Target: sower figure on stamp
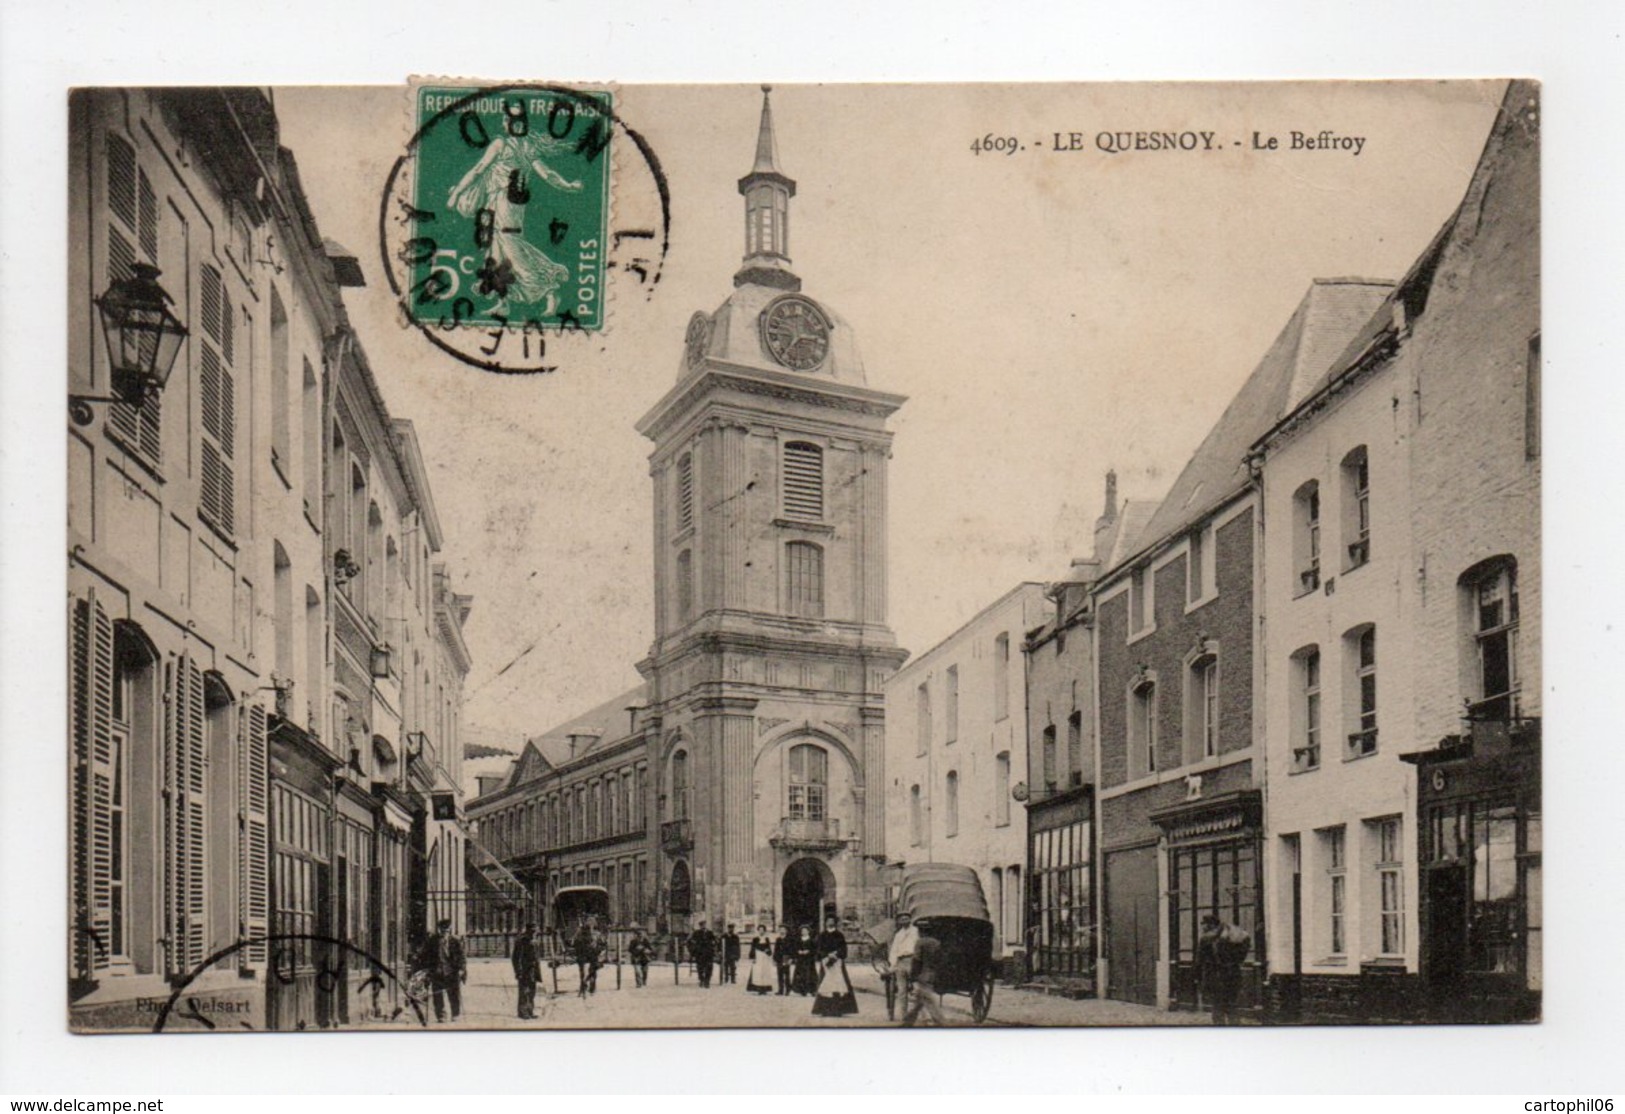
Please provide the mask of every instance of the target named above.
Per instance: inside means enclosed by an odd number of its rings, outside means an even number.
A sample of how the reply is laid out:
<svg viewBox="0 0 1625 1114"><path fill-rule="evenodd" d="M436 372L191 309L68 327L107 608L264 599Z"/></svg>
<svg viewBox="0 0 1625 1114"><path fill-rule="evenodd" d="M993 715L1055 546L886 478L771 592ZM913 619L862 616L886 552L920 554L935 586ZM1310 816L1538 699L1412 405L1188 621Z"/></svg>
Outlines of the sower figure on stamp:
<svg viewBox="0 0 1625 1114"><path fill-rule="evenodd" d="M536 990L541 978L541 960L533 923L527 922L514 944L511 959L518 988L518 1002L517 1015L519 1019L534 1019Z"/></svg>
<svg viewBox="0 0 1625 1114"><path fill-rule="evenodd" d="M1235 924L1227 924L1211 913L1204 916L1196 953L1196 972L1201 992L1208 998L1214 1024L1236 1024L1235 1002L1239 989L1242 965L1250 949L1251 942L1246 930Z"/></svg>
<svg viewBox="0 0 1625 1114"><path fill-rule="evenodd" d="M437 1022L446 1020L445 1008L446 998L450 999L451 1020L456 1021L461 1015L461 987L467 978L466 959L462 940L452 932L452 920L442 917L437 923L436 931L428 937L419 956L418 967L427 973L430 981L434 1010Z"/></svg>
<svg viewBox="0 0 1625 1114"><path fill-rule="evenodd" d="M467 172L447 196L447 205L465 217L473 217L484 209L493 213L489 254L507 277L494 312L507 313L509 300L525 304L542 303L542 315L551 316L557 309L557 289L570 277L569 269L552 259L523 235L524 201L529 195L525 181L532 175L556 189L576 193L584 187L581 181L569 181L543 161L568 149L565 143L537 133L508 134L497 135L487 146L479 162Z"/></svg>

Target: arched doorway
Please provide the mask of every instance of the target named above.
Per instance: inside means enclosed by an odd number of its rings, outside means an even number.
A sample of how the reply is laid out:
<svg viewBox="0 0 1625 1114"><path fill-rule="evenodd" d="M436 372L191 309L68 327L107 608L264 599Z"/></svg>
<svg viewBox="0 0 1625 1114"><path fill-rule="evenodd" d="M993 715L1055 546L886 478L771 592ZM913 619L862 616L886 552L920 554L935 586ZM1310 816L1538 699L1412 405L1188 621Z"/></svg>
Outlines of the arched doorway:
<svg viewBox="0 0 1625 1114"><path fill-rule="evenodd" d="M679 930L679 925L685 931L687 926L686 922L692 911L692 886L690 872L686 862L679 860L674 864L670 878L668 907L673 923L673 931Z"/></svg>
<svg viewBox="0 0 1625 1114"><path fill-rule="evenodd" d="M817 931L826 916L836 910L836 881L833 873L827 864L815 858L801 858L790 864L783 875L780 920L794 930L801 924L811 925Z"/></svg>

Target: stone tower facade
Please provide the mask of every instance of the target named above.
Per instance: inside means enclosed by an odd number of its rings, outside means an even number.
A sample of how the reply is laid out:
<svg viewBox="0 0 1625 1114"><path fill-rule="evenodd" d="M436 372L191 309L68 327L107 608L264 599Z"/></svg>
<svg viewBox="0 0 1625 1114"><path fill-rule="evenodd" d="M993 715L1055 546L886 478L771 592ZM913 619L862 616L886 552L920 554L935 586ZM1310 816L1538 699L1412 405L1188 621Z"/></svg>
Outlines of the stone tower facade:
<svg viewBox="0 0 1625 1114"><path fill-rule="evenodd" d="M833 912L856 924L885 901L883 685L905 657L887 623L887 470L891 437L885 421L906 400L870 387L850 327L825 305L804 294L789 261L789 205L796 183L779 170L770 101L765 90L755 161L738 185L746 205L746 252L731 295L712 313L696 313L689 324L677 383L637 426L653 442L655 639L639 669L649 684L645 726L653 740L661 905L675 925L811 921Z"/></svg>

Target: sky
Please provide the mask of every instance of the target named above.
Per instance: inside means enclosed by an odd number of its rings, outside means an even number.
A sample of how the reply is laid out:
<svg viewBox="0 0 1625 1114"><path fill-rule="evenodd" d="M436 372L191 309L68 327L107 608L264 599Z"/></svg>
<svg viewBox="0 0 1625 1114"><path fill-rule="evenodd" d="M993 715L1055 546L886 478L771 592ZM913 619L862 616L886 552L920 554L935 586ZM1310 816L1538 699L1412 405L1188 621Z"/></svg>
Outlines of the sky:
<svg viewBox="0 0 1625 1114"><path fill-rule="evenodd" d="M909 396L895 418L890 480L890 620L902 646L922 653L1021 580L1053 580L1088 547L1110 467L1125 498L1159 498L1317 277L1399 278L1459 202L1491 124L1502 83L1322 83L1046 85L785 85L772 92L781 169L799 182L790 212L790 251L806 292L852 324L872 387ZM464 696L468 737L516 749L519 742L632 686L652 636L650 445L632 427L677 379L687 318L726 299L742 252L743 204L735 185L753 158L762 95L756 86L626 86L617 90L618 116L646 138L670 184L671 244L653 293L618 275L606 335L592 347L577 345L549 376L500 376L457 362L402 325L380 262L378 234L382 184L410 134L410 99L404 87L280 88L274 92L284 144L294 152L319 228L359 256L368 283L345 300L392 414L415 423L457 587L475 598L465 631L475 661ZM1214 150L1102 152L1095 142L1099 132L1211 132ZM652 205L648 169L621 143L611 173L621 215ZM1291 150L1292 132L1363 138L1361 149ZM974 154L974 140L1012 135L1024 151Z"/></svg>

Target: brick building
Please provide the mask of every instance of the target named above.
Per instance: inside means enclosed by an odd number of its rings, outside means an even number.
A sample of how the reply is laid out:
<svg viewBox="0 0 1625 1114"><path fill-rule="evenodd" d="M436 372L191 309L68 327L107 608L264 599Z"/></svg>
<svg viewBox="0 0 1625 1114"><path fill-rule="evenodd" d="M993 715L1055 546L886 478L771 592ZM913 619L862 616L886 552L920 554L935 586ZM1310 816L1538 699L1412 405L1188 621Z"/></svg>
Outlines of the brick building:
<svg viewBox="0 0 1625 1114"><path fill-rule="evenodd" d="M1248 447L1289 409L1293 399L1326 369L1387 289L1353 279L1316 282L1122 558L1105 571L1095 587L1099 822L1103 901L1102 966L1107 997L1183 1007L1196 1003L1194 961L1200 917L1212 911L1254 933L1242 1003L1257 1006L1265 938L1260 846L1263 833L1262 771L1253 712L1257 698L1254 664L1259 507L1247 460Z"/></svg>

